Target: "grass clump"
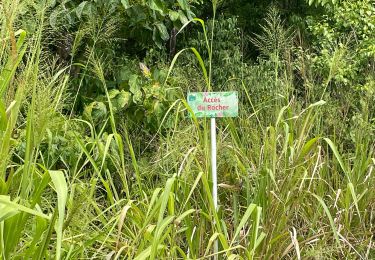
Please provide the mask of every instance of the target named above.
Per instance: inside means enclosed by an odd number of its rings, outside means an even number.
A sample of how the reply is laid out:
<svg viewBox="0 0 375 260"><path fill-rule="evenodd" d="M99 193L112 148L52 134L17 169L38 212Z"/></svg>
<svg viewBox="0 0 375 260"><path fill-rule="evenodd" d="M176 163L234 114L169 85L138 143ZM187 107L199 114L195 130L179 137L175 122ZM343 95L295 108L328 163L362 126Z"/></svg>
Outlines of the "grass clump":
<svg viewBox="0 0 375 260"><path fill-rule="evenodd" d="M373 70L356 82L358 87L351 93L343 93L339 88L343 83L338 76L343 65L351 61L341 51L345 46L338 45L327 70L312 57L311 49L296 43L299 35L283 23L275 6L270 10L259 32L251 41L262 54L256 62L246 62L238 42L225 44L227 34L233 33L233 39L247 41L236 28L236 19L221 19L215 11L222 3L213 1L213 16L208 25L202 19L194 19L184 24L177 37L189 37L189 30L201 30L197 37L203 41L186 41L199 46L186 46L168 62L166 52L157 56L154 51L142 58L123 57L127 64L116 67L103 43L116 50L117 42L106 38L116 35L117 20L108 18L95 21L73 34L73 49L63 63L54 56L54 47L47 47L53 32L46 21L53 13L48 2L39 3L32 33L13 29L22 24L19 2L5 1L1 8L0 97L0 257L4 259L45 259L212 259L285 259L293 258L371 259L375 257L374 245L375 179L373 171L375 163L374 145ZM211 193L209 129L208 120L186 116L190 109L185 99L186 92L191 90L203 91L220 90L237 90L240 94L240 113L238 118L219 120L217 130L219 209L215 209ZM151 9L159 13L165 10L155 2ZM133 10L128 1L121 1L122 8ZM219 244L218 253L212 251L216 240ZM188 13L185 1L177 2ZM85 51L80 50L88 38ZM151 63L159 57L160 64ZM179 12L171 10L171 17ZM215 27L220 37L215 38Z"/></svg>

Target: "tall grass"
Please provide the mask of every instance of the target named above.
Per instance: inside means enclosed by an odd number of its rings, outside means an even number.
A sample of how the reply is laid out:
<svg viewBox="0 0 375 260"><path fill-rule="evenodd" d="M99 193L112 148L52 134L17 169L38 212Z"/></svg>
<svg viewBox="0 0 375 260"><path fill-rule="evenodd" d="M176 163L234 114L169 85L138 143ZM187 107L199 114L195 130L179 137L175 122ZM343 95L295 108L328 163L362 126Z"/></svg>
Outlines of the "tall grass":
<svg viewBox="0 0 375 260"><path fill-rule="evenodd" d="M375 257L373 236L374 230L375 195L372 191L375 184L373 170L375 162L371 109L366 103L362 108L363 124L355 129L355 140L351 147L342 147L340 138L324 126L327 122L324 108L329 105L330 100L313 99L307 104L295 97L297 86L291 68L298 63L280 54L293 51L283 45L272 58L270 73L273 90L265 104L257 100L256 89L267 89L257 71L259 64L250 68L252 80L246 77L239 79L237 89L241 94L241 107L239 118L221 120L217 131L219 199L219 210L215 209L211 194L209 132L207 121L185 116L190 110L184 97L186 90L182 88L180 98L171 104L154 138L150 141L153 151L147 154L135 150L134 135L127 123L113 113L108 92L105 58L95 54L95 45L90 48L78 88L88 74L99 79L106 94L109 113L101 128L76 116L72 111L62 114L63 103L70 81L67 68L58 68L51 71L47 66L48 50L43 48L43 35L47 33L45 21L48 11L47 7L38 11L38 30L32 34L2 26L1 35L5 40L0 53L0 102L0 258L5 259L50 259L210 259L214 257L213 242L219 241L219 259L253 259L314 258L371 259ZM185 51L190 49L196 57L201 76L206 85L204 90L213 90L211 74L216 68L210 59L215 48L214 31L207 32L204 20L196 19L183 27L198 25L203 29L210 63L206 64L194 46L177 53L168 72L165 87L169 84ZM277 14L272 12L270 26L275 30L283 30ZM12 1L5 1L9 9L1 9L13 15L20 10ZM267 33L257 39L258 46L267 43ZM289 32L279 31L289 43ZM16 54L12 53L12 41L16 43ZM172 127L166 124L167 119L173 121ZM65 142L67 146L56 147L56 142L60 145ZM93 40L101 40L96 33ZM110 26L102 23L100 29ZM194 75L181 75L188 79ZM77 45L81 37L77 34Z"/></svg>

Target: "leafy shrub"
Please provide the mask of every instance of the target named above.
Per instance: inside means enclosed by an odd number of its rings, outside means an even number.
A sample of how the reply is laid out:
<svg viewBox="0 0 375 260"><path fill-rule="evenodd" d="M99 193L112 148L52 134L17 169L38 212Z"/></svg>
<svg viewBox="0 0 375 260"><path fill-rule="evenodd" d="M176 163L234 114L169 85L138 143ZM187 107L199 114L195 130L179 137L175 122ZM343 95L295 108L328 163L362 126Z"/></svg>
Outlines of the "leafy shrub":
<svg viewBox="0 0 375 260"><path fill-rule="evenodd" d="M132 38L131 42L136 44L131 48L143 48L155 44L161 49L164 42L169 39L169 30L174 27L179 27L195 16L191 10L190 6L186 0L168 1L153 0L149 1L123 0L104 0L96 1L92 0L82 1L73 0L55 1L50 21L51 25L54 27L62 25L68 29L78 27L79 23L84 22L90 22L90 20L102 20L112 16L116 16L121 19L120 28L120 37L128 40Z"/></svg>
<svg viewBox="0 0 375 260"><path fill-rule="evenodd" d="M327 8L327 14L320 18L317 17L308 19L308 30L313 36L312 45L316 54L313 59L316 69L322 71L324 77L328 77L330 69L334 68L334 72L333 79L339 83L348 84L364 81L369 68L374 66L375 52L375 22L373 18L375 14L375 7L371 0L363 0L359 1L344 1L333 6Z"/></svg>
<svg viewBox="0 0 375 260"><path fill-rule="evenodd" d="M128 66L123 66L118 72L116 80L116 88L112 88L108 92L114 112L121 122L123 120L131 121L136 124L145 126L144 130L148 130L154 133L158 128L167 110L175 97L174 91L166 89L164 85L165 78L167 73L165 69L154 68L150 69L143 63L139 63L139 67L136 71L134 67ZM107 98L104 94L94 97L96 101L92 102L85 107L83 116L100 128L102 124L108 116L108 105Z"/></svg>

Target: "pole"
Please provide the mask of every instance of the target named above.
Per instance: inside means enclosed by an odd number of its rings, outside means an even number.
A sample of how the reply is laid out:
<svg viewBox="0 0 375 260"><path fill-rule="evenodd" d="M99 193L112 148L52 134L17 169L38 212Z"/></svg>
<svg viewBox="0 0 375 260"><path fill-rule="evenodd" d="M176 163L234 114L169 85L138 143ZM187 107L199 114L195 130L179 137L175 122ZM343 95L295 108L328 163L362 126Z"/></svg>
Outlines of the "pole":
<svg viewBox="0 0 375 260"><path fill-rule="evenodd" d="M211 118L211 162L212 180L213 184L212 191L212 196L214 204L215 210L216 212L218 208L217 187L217 162L216 157L217 153L216 142L216 122L215 117ZM217 238L214 242L214 252L215 256L214 259L218 259L217 253L218 251L218 241Z"/></svg>

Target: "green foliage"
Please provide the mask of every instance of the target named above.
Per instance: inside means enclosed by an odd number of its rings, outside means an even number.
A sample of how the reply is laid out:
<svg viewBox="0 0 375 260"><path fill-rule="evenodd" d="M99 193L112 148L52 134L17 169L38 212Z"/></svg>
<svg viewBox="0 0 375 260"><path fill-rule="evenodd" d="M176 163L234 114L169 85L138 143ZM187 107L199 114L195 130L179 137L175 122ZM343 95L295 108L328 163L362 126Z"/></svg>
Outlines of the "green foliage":
<svg viewBox="0 0 375 260"><path fill-rule="evenodd" d="M312 4L325 6L330 5L334 5L339 2L341 1L335 0L308 0L308 4L311 5L312 5Z"/></svg>
<svg viewBox="0 0 375 260"><path fill-rule="evenodd" d="M175 97L175 91L172 89L168 90L163 84L167 73L164 69L153 68L150 70L145 64L140 63L141 74L133 67L129 66L125 66L120 69L117 79L118 88L110 89L108 93L111 104L117 120L129 120L144 126L153 133L157 130L165 114ZM91 103L86 106L83 114L85 118L97 126L101 127L107 117L109 109L107 100L105 95L95 97L97 101Z"/></svg>
<svg viewBox="0 0 375 260"><path fill-rule="evenodd" d="M253 7L268 6L268 2L253 1L242 8L267 19L261 22L252 42L262 55L252 62L245 57L247 36L243 36L240 27L247 19L220 16L221 11L227 15L236 10L243 1L217 1L206 3L198 1L28 1L19 6L17 1L5 0L0 17L0 80L2 93L0 103L0 259L210 259L214 257L213 244L218 240L220 259L300 259L311 258L344 259L374 259L375 253L373 242L375 167L374 74L371 57L366 54L373 33L363 25L371 20L354 12L354 8L367 10L368 2L346 2L333 7L343 11L330 17L317 15L309 20L309 35L290 33L291 22L273 8L269 13L254 11ZM188 105L183 95L191 89L201 90L232 89L240 92L240 117L218 120L217 132L219 196L219 209L215 208L211 194L209 129L207 120L187 117ZM151 35L155 27L162 42L167 38L163 25L170 30L169 18L181 26L180 11L185 14L194 3L195 7L217 6L218 21L194 19L178 35L177 53L168 66L165 53L151 40L139 44L150 47L147 54L128 52L116 38L141 37L144 30ZM59 40L52 37L56 31L66 32L59 22L69 21L69 13L71 18L65 38L73 41L67 54L54 59L53 48ZM33 12L32 27L25 38L24 32L13 34L13 26L26 23ZM130 37L128 19L133 18L134 28L143 28ZM350 21L359 23L356 34L345 23ZM348 35L356 35L357 42L340 41ZM137 9L151 16L140 20ZM58 28L52 30L47 24L54 19ZM330 5L321 10L331 15ZM331 56L322 51L332 46ZM326 28L329 34L321 34L320 28ZM142 27L147 21L153 24L148 28ZM281 6L291 1L280 1Z"/></svg>
<svg viewBox="0 0 375 260"><path fill-rule="evenodd" d="M62 25L68 28L76 27L78 23L90 23L93 19L98 20L102 19L104 20L112 16L116 16L122 21L119 25L118 31L121 31L121 35L127 39L133 39L137 42L137 46L146 47L152 43L162 49L163 43L169 39L169 30L174 27L179 27L195 16L191 10L190 6L186 0L172 1L167 1L153 0L147 1L127 0L93 1L80 1L70 0L68 1L57 1L52 5L53 11L51 15L50 23L54 27Z"/></svg>
<svg viewBox="0 0 375 260"><path fill-rule="evenodd" d="M236 17L226 18L228 19L221 18L215 21L215 32L213 44L213 48L215 51L212 56L212 62L214 65L212 72L212 84L216 90L228 88L231 82L230 81L241 77L242 57L241 50L243 42L238 27L238 23ZM209 57L204 33L197 29L197 33L188 40L186 44L195 47L204 59L205 64L209 64L208 57ZM212 31L212 21L207 21L205 30L209 35ZM194 57L191 63L195 63Z"/></svg>
<svg viewBox="0 0 375 260"><path fill-rule="evenodd" d="M371 0L365 0L363 1L344 1L333 8L328 9L328 13L321 18L313 18L308 21L309 26L309 30L314 37L312 44L316 51L316 56L312 57L314 65L326 75L330 67L334 69L332 77L337 81L345 84L349 84L364 81L366 73L373 64L375 55L375 23L373 18L375 13L375 8Z"/></svg>

